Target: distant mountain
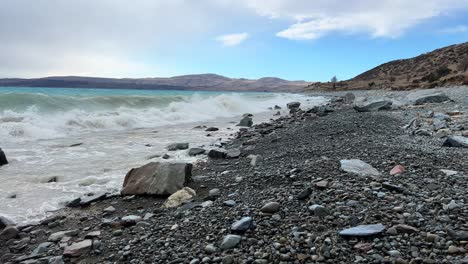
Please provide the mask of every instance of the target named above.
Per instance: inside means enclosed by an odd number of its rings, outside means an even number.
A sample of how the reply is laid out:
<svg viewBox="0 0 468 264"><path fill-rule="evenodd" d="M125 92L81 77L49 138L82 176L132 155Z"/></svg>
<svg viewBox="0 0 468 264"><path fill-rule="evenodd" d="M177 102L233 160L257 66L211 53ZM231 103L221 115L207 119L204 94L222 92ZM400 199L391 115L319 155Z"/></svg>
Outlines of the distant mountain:
<svg viewBox="0 0 468 264"><path fill-rule="evenodd" d="M453 45L435 50L431 52L423 54L413 58L391 61L376 67L361 74L349 80L333 83L315 83L308 86L307 90L314 89L334 89L338 90L359 89L382 89L403 90L419 88L428 88L452 85L468 85L468 42L460 44Z"/></svg>
<svg viewBox="0 0 468 264"><path fill-rule="evenodd" d="M248 91L291 92L300 92L310 83L303 81L289 81L278 78L271 77L267 77L256 80L252 79L238 79L230 78L214 74L200 74L196 75L188 75L165 78L121 78L123 79L111 78L83 77L75 76L51 77L28 79L20 79L16 78L4 79L0 79L0 86L37 87L59 87L82 88L109 88L152 89L206 90L213 91Z"/></svg>

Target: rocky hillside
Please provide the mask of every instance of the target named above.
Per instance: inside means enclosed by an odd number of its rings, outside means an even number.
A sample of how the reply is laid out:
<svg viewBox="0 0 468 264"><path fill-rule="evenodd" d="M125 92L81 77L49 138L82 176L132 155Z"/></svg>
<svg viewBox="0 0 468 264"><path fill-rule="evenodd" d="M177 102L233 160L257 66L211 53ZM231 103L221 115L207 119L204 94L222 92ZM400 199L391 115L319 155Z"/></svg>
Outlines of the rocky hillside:
<svg viewBox="0 0 468 264"><path fill-rule="evenodd" d="M60 87L83 88L122 88L145 89L167 89L190 90L234 91L276 91L291 92L302 91L309 83L302 81L289 81L277 78L269 77L258 79L230 78L214 74L200 74L196 75L188 75L165 78L140 78L136 79L128 78L119 79L111 78L81 77L76 76L54 77L50 77L31 79L0 79L0 86L46 87Z"/></svg>
<svg viewBox="0 0 468 264"><path fill-rule="evenodd" d="M316 83L308 86L309 89L334 89L338 90L359 89L380 89L405 90L419 88L431 88L440 86L459 85L468 85L468 42L460 44L453 45L432 51L413 58L397 60L380 65L349 80L333 83Z"/></svg>

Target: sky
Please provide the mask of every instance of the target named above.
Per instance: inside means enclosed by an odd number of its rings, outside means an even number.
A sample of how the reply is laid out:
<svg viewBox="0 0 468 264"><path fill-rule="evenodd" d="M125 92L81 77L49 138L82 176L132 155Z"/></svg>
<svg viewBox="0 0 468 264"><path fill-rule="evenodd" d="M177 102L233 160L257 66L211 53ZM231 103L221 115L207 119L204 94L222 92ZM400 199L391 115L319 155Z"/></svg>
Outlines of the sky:
<svg viewBox="0 0 468 264"><path fill-rule="evenodd" d="M105 77L166 77L189 74L214 73L235 78L257 78L271 76L292 80L327 81L336 75L339 80L349 79L364 71L391 60L413 57L438 48L468 41L468 0L226 0L0 0L0 78L13 77L33 78L38 77L71 75Z"/></svg>

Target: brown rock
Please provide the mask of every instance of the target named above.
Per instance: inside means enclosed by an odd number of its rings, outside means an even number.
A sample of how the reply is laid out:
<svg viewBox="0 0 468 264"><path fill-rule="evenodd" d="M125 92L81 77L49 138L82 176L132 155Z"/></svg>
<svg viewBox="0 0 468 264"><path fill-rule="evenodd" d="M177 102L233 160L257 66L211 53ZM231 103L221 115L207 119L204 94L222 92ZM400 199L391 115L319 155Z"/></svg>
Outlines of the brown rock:
<svg viewBox="0 0 468 264"><path fill-rule="evenodd" d="M405 170L405 168L401 165L397 165L390 171L390 175L397 175L402 174Z"/></svg>
<svg viewBox="0 0 468 264"><path fill-rule="evenodd" d="M320 189L324 189L328 188L329 184L330 184L328 180L322 180L320 181L315 183L315 186Z"/></svg>

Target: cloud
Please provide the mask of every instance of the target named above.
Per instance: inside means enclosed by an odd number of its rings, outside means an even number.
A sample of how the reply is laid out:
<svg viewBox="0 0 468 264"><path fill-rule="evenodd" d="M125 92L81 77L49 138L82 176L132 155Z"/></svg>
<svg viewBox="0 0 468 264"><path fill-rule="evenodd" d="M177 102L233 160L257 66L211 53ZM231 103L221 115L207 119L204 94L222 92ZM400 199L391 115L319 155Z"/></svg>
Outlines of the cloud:
<svg viewBox="0 0 468 264"><path fill-rule="evenodd" d="M464 0L383 0L379 1L371 0L356 0L352 1L330 0L292 0L244 0L244 4L249 8L253 9L257 14L273 19L293 22L288 27L275 34L279 37L296 40L307 40L319 38L334 32L349 34L363 33L375 37L382 37L393 38L401 36L411 28L432 18L443 16L464 9L468 9L468 1Z"/></svg>
<svg viewBox="0 0 468 264"><path fill-rule="evenodd" d="M240 44L246 40L249 36L249 34L244 32L244 33L229 34L223 35L217 37L216 40L222 43L222 45L227 46L236 46Z"/></svg>
<svg viewBox="0 0 468 264"><path fill-rule="evenodd" d="M463 25L459 25L457 26L451 27L443 29L439 32L447 34L452 34L463 33L468 32L468 26Z"/></svg>

